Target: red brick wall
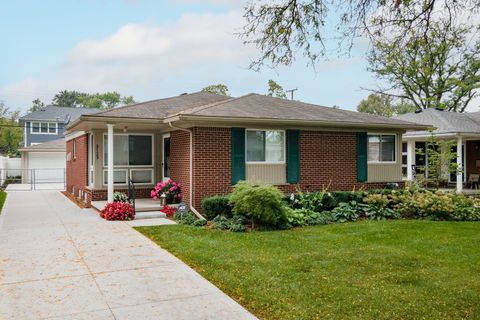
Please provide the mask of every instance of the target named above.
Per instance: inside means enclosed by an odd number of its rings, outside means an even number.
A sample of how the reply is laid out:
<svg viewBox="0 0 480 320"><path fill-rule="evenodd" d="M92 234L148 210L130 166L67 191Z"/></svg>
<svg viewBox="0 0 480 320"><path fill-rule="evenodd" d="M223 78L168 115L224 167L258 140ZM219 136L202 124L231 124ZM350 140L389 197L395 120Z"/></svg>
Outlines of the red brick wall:
<svg viewBox="0 0 480 320"><path fill-rule="evenodd" d="M183 187L182 191L183 195L183 199L187 204L189 203L190 173L190 133L185 131L178 130L170 133L171 140L170 141L170 178L175 181L182 183Z"/></svg>
<svg viewBox="0 0 480 320"><path fill-rule="evenodd" d="M356 183L356 133L307 131L300 131L300 158L301 164L300 168L301 180L298 186L287 184L278 186L283 192L293 192L298 187L304 191L318 191L328 186L330 191L341 190L348 191L361 188L383 188L386 183ZM231 130L227 128L194 128L194 162L193 179L194 207L199 211L201 200L205 197L217 194L225 194L231 192Z"/></svg>
<svg viewBox="0 0 480 320"><path fill-rule="evenodd" d="M88 135L86 134L66 142L66 152L67 156L70 152L70 160L66 162L66 191L71 193L75 195L76 197L80 196L79 190L85 190L85 187L88 186ZM73 146L75 140L76 146L76 156L74 159L73 152Z"/></svg>
<svg viewBox="0 0 480 320"><path fill-rule="evenodd" d="M225 194L231 191L231 128L193 128L194 170L193 184L194 186L193 193L194 207L200 211L201 200L205 197L217 194Z"/></svg>
<svg viewBox="0 0 480 320"><path fill-rule="evenodd" d="M108 192L107 189L98 189L90 190L88 189L85 191L88 195L88 202L92 201L107 200L108 196ZM138 198L150 198L150 193L152 189L151 187L145 188L140 188L136 187L135 190L135 197ZM128 194L128 189L126 188L119 188L115 187L114 190L116 192L121 192L125 194Z"/></svg>

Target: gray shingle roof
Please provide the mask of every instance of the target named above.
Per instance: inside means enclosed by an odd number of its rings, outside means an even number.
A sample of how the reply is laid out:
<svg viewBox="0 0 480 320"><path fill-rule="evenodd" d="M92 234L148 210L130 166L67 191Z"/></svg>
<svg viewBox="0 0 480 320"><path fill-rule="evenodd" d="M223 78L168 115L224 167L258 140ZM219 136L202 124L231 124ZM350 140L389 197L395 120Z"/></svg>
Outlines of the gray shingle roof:
<svg viewBox="0 0 480 320"><path fill-rule="evenodd" d="M412 123L369 114L334 108L267 96L258 94L248 94L248 95L233 99L227 100L214 104L182 111L179 115L191 115L215 117L230 117L262 119L312 121L336 122L357 123L361 124L412 125Z"/></svg>
<svg viewBox="0 0 480 320"><path fill-rule="evenodd" d="M204 92L198 92L196 93L188 94L179 96L149 101L135 104L117 108L102 112L94 115L100 117L120 117L137 118L160 119L165 118L171 114L174 114L184 110L206 105L213 103L231 99L231 97Z"/></svg>
<svg viewBox="0 0 480 320"><path fill-rule="evenodd" d="M43 120L48 121L57 121L63 123L67 123L66 119L70 119L70 122L78 118L82 115L87 115L97 113L100 111L98 109L84 108L79 108L61 107L49 105L43 109L38 111L32 112L20 118L21 121Z"/></svg>
<svg viewBox="0 0 480 320"><path fill-rule="evenodd" d="M373 125L383 127L395 126L407 129L415 129L419 126L410 122L346 110L330 108L302 102L276 98L258 94L250 94L236 98L202 92L192 93L193 94L182 95L170 98L155 100L113 109L88 116L82 120L99 117L116 118L164 119L175 116L193 116L223 119L228 118L234 118L257 119L271 121L279 120L292 121L312 121L347 125ZM76 124L71 124L72 128Z"/></svg>
<svg viewBox="0 0 480 320"><path fill-rule="evenodd" d="M426 124L434 126L437 130L433 131L437 134L453 134L457 133L468 134L480 134L480 113L460 113L437 110L438 109L427 109L417 113L409 113L397 116L396 118L401 120L414 122L422 124ZM407 133L409 136L422 135L428 134L426 131L415 131Z"/></svg>
<svg viewBox="0 0 480 320"><path fill-rule="evenodd" d="M65 139L56 139L58 140L53 140L39 144L19 149L19 151L37 151L39 152L47 150L61 151L65 151L66 149L66 144Z"/></svg>

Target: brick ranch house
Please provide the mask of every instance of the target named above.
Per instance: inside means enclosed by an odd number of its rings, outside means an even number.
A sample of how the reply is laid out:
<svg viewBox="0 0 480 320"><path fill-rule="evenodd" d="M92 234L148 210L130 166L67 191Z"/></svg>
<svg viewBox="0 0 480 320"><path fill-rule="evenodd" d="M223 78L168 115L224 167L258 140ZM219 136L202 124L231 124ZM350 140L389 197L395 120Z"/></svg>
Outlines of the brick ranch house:
<svg viewBox="0 0 480 320"><path fill-rule="evenodd" d="M401 146L402 134L409 130L425 130L427 126L404 121L255 94L250 94L236 98L201 92L140 103L89 115L82 116L67 127L66 143L67 161L67 191L88 204L92 201L103 200L112 201L114 191L126 191L129 177L135 184L138 198L147 198L155 182L168 178L182 183L185 202L194 210L199 208L203 198L211 195L228 193L236 182L242 180L276 185L285 192L292 192L299 188L305 191L319 190L327 186L332 190L351 190L355 188L381 188L388 182L402 182Z"/></svg>

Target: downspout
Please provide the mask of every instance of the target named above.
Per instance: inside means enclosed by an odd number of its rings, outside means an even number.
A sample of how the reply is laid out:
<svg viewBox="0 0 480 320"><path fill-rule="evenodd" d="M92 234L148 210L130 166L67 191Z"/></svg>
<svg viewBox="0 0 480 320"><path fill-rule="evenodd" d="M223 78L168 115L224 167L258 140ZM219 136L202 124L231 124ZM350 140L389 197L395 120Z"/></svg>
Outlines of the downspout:
<svg viewBox="0 0 480 320"><path fill-rule="evenodd" d="M189 141L190 146L189 159L189 178L190 182L189 195L189 203L190 209L199 219L206 220L194 207L193 204L193 134L192 130L187 129L174 126L171 122L168 122L169 126L174 129L180 130L189 133L190 143Z"/></svg>

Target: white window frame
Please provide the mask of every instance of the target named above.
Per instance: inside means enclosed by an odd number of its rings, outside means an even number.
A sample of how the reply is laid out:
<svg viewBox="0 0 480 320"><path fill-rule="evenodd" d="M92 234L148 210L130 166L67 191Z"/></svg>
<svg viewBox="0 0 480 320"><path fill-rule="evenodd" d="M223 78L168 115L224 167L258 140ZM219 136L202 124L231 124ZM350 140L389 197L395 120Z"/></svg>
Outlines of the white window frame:
<svg viewBox="0 0 480 320"><path fill-rule="evenodd" d="M95 178L94 161L94 150L93 146L94 138L94 134L90 132L89 136L88 145L88 158L89 178L89 186L93 187L94 185Z"/></svg>
<svg viewBox="0 0 480 320"><path fill-rule="evenodd" d="M29 145L32 146L39 145L43 143L35 142L33 142Z"/></svg>
<svg viewBox="0 0 480 320"><path fill-rule="evenodd" d="M135 183L135 185L143 186L146 185L150 185L154 184L155 174L155 134L143 133L114 133L114 136L134 136L132 135L141 136L151 136L152 140L152 146L151 144L152 152L152 156L151 165L114 165L114 171L124 170L126 171L127 183L114 183L114 185L121 186L128 185L128 178L131 178L130 170L144 170L148 169L152 170L152 183ZM103 147L102 160L101 158L103 171L104 172L109 168L105 163L105 155L106 141L105 137L107 137L107 133L103 133L102 140ZM107 186L104 180L105 173L103 173L102 180L103 186Z"/></svg>
<svg viewBox="0 0 480 320"><path fill-rule="evenodd" d="M154 161L155 159L155 149L154 147L155 143L154 138L154 134L134 133L114 133L114 136L151 136L152 138L152 144L151 148L152 150L152 154L151 165L128 165L130 164L124 165L114 165L114 168L122 168L126 167L139 168L149 168L154 167L155 163ZM105 153L106 147L105 138L107 135L105 132L103 135L103 146L102 163L104 168L107 168L107 165L105 165Z"/></svg>
<svg viewBox="0 0 480 320"><path fill-rule="evenodd" d="M130 171L126 168L124 169L114 169L114 172L125 172L125 183L115 183L114 181L114 185L120 186L127 185L128 183L129 174L128 171ZM108 183L108 180L106 184L105 181L105 175L108 171L108 169L104 169L102 175L102 182L105 187Z"/></svg>
<svg viewBox="0 0 480 320"><path fill-rule="evenodd" d="M397 164L398 160L397 151L398 153L398 137L396 133L387 133L383 132L379 133L372 132L367 134L367 159L369 158L368 153L369 145L368 147L369 141L369 137L372 136L394 136L394 161L381 161L383 160L376 161L372 161L368 160L367 163L370 164ZM380 140L380 146L381 144L381 138Z"/></svg>
<svg viewBox="0 0 480 320"><path fill-rule="evenodd" d="M128 171L130 171L129 176L136 185L149 185L154 183L154 169L152 168L133 168ZM151 173L151 178L150 182L134 182L132 177L133 175L132 173L136 171L150 171Z"/></svg>
<svg viewBox="0 0 480 320"><path fill-rule="evenodd" d="M404 141L402 141L401 145L402 155L401 160L402 174L402 178L405 179L408 177L408 142ZM404 152L403 150L403 146L404 142L407 146L407 151ZM407 162L405 165L403 162L403 157L406 156L407 158ZM407 171L407 173L405 177L403 174L403 169L404 167Z"/></svg>
<svg viewBox="0 0 480 320"><path fill-rule="evenodd" d="M246 164L256 164L273 165L286 164L286 130L276 129L265 129L257 128L259 129L250 128L246 129L245 136L245 158ZM247 132L250 131L274 131L283 132L283 161L274 162L270 161L248 161L247 152L248 145L247 138Z"/></svg>
<svg viewBox="0 0 480 320"><path fill-rule="evenodd" d="M76 139L73 139L72 144L72 149L73 159L76 159Z"/></svg>
<svg viewBox="0 0 480 320"><path fill-rule="evenodd" d="M31 121L30 124L30 134L37 135L58 135L58 122L46 121ZM43 124L47 123L47 132L41 132L42 123ZM50 124L55 124L55 132L53 133L49 132ZM34 132L33 130L34 124L38 124L39 131L38 132Z"/></svg>

